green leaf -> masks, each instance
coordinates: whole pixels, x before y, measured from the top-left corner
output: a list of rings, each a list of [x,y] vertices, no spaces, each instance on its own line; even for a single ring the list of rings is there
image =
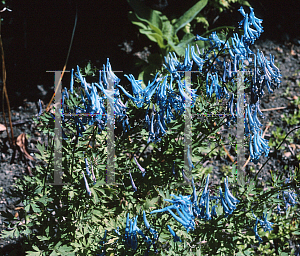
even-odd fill
[[[160,30],[162,29],[162,21],[160,16],[162,15],[161,12],[154,10],[153,10],[142,3],[142,1],[138,0],[126,0],[133,9],[135,13],[139,18],[141,20],[149,24],[150,26],[150,24]]]
[[[176,33],[188,23],[192,21],[201,10],[207,5],[208,1],[209,0],[201,0],[192,7],[179,18],[174,24],[175,35]]]
[[[41,211],[39,207],[37,207],[39,206],[33,203],[31,204],[32,210],[36,213],[40,213]]]

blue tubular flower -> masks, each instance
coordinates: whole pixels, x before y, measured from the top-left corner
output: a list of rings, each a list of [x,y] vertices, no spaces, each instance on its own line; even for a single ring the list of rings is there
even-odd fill
[[[90,90],[91,88],[90,84],[87,83],[85,78],[83,78],[80,72],[80,69],[78,65],[77,66],[77,75],[76,73],[77,78],[79,78],[81,82],[82,86],[85,90],[87,94],[88,94],[87,88],[88,89]]]
[[[133,222],[132,228],[131,239],[131,248],[134,250],[138,249],[137,248],[138,243],[137,242],[137,220],[138,216],[136,216]]]
[[[144,177],[146,173],[145,169],[143,168],[142,167],[138,162],[136,159],[135,155],[134,158],[134,159],[138,167],[142,173],[143,178]]]
[[[250,151],[251,161],[254,161],[252,162],[257,163],[259,158],[263,152],[267,158],[269,151],[270,147],[268,146],[268,142],[267,140],[262,138],[262,130],[260,130],[260,134],[259,135],[259,131],[255,131],[253,136],[250,136]]]
[[[236,204],[240,202],[240,201],[233,196],[229,190],[228,185],[228,178],[227,176],[224,184],[225,186],[225,199],[226,201],[230,207],[231,208],[235,209],[236,208]]]
[[[193,60],[199,68],[200,73],[201,72],[204,64],[204,59],[200,58],[202,57],[197,56],[197,55],[194,50],[194,46],[192,46],[191,49],[191,55]]]
[[[207,220],[205,221],[211,220],[211,215],[209,211],[209,189],[206,196],[206,211],[204,219]]]
[[[106,72],[105,73],[104,71],[104,73],[105,79],[105,81],[107,76],[107,82],[110,84],[114,85],[114,86],[118,84],[120,81],[120,79],[113,73],[110,62],[109,63],[109,58],[107,58]],[[105,65],[104,67],[104,69],[105,72]]]
[[[254,227],[255,238],[259,241],[259,244],[263,241],[261,237],[259,235],[257,231],[258,218],[257,220],[256,218],[256,223]]]
[[[259,79],[259,82],[266,85],[268,89],[269,93],[272,93],[273,91],[272,87],[278,88],[280,84],[280,80],[281,76],[279,69],[274,65],[274,55],[273,58],[270,54],[270,60],[269,62],[265,56],[264,58],[263,52],[259,53],[259,51],[257,51],[257,63],[259,67],[256,71],[256,75]],[[261,92],[263,96],[263,85],[261,89]]]
[[[246,111],[248,117],[250,128],[250,130],[254,133],[258,132],[260,129],[261,124],[257,118],[257,115],[255,119],[254,113],[252,116],[251,111],[249,104],[248,105]]]
[[[210,39],[202,37],[198,35],[196,35],[196,39],[194,40],[199,41],[210,41]]]
[[[228,207],[226,203],[226,201],[223,196],[222,192],[222,188],[220,187],[219,189],[221,202],[223,209],[225,213],[225,217],[226,217],[231,214],[232,214],[233,210],[233,209]]]
[[[91,174],[89,170],[89,168],[87,158],[85,158],[85,162],[86,170],[87,175],[90,176]]]
[[[285,208],[287,211],[288,207],[292,206],[292,207],[296,204],[297,204],[296,200],[295,199],[297,195],[296,196],[295,192],[285,191],[282,192],[284,202],[285,204]]]
[[[249,18],[250,16],[250,21],[260,35],[263,31],[263,26],[262,28],[261,24],[263,20],[261,19],[257,19],[259,18],[255,17],[254,13],[253,9],[254,10],[251,6],[250,9],[250,13]]]
[[[264,230],[264,232],[270,231],[269,232],[273,230],[271,226],[275,223],[272,223],[267,220],[267,212],[265,216],[263,212],[263,219],[264,219],[262,223],[261,224]]]
[[[239,10],[244,17],[244,19],[239,23],[239,27],[243,27],[244,31],[244,40],[245,44],[250,45],[248,44],[253,44],[255,40],[259,38],[259,37],[263,31],[263,29],[261,25],[262,21],[262,20],[255,17],[253,10],[253,8],[250,8],[250,15],[248,18],[248,14],[246,14],[242,6]],[[254,29],[249,26],[253,25],[254,27]]]
[[[206,183],[205,187],[199,200],[199,203],[198,204],[200,208],[205,208],[205,198],[208,193],[208,189],[209,179],[210,174],[207,175]]]
[[[180,218],[176,215],[169,209],[167,209],[170,214],[181,224],[186,228],[186,229],[188,233],[190,229],[194,227],[190,227],[189,224],[190,223],[185,222],[184,220]]]
[[[163,116],[160,116],[158,112],[157,115],[157,122],[160,128],[162,135],[163,136],[164,136],[166,132],[166,128],[165,121],[163,118]]]
[[[269,232],[273,230],[271,226],[275,223],[272,223],[267,220],[267,212],[266,215],[263,213],[263,220],[262,220],[254,215],[253,210],[252,213],[255,219],[256,219],[256,223],[254,229],[255,236],[256,238],[259,242],[259,243],[263,241],[262,240],[259,236],[257,230],[257,225],[259,221],[261,227],[263,228],[264,232],[270,231]]]
[[[194,166],[192,162],[190,148],[189,144],[188,146],[187,153],[187,158],[189,166],[189,168],[190,172],[193,167],[194,169]]]
[[[166,90],[167,88],[167,80],[168,76],[165,76],[164,80],[163,81],[160,85],[159,89],[157,91],[157,102],[160,106],[164,106],[166,104],[167,96]]]
[[[189,183],[192,181],[185,175],[185,172],[183,168],[182,169],[182,175],[185,181]]]
[[[190,71],[192,68],[193,62],[194,61],[190,60],[189,51],[190,53],[189,46],[188,44],[188,48],[185,49],[185,56],[183,70],[186,71]]]
[[[250,50],[249,45],[247,45],[244,41],[244,35],[243,37],[242,35],[240,40],[239,37],[237,33],[233,33],[234,37],[232,39],[231,37],[232,45],[233,49],[231,49],[232,53],[232,57],[236,55],[240,55],[240,56],[245,58],[248,59],[248,56],[251,54],[255,54]]]
[[[176,72],[182,70],[180,62],[177,59],[175,52],[173,52],[173,57],[170,51],[168,58],[166,57],[164,57],[165,61],[165,64],[162,65],[172,74],[175,79],[178,79],[182,77],[183,75],[183,73],[181,72]]]
[[[189,223],[190,223],[189,216],[187,216],[180,211],[178,207],[178,205],[175,209],[177,212],[179,216],[184,222]]]
[[[157,78],[157,77],[159,73],[158,71],[152,83],[148,82],[148,86],[144,89],[144,94],[145,98],[144,102],[147,104],[150,104],[150,101],[152,97],[160,83],[161,79],[162,80],[161,78]]]
[[[226,46],[224,41],[220,40],[217,35],[216,32],[213,32],[208,39],[206,38],[204,38],[198,35],[196,35],[196,40],[207,41],[209,41],[211,46],[213,47],[211,48],[216,48],[220,51],[222,46],[223,47]]]
[[[138,108],[140,108],[142,107],[144,102],[143,95],[143,90],[141,86],[141,80],[135,80],[134,76],[131,73],[129,76],[125,75],[127,78],[131,83],[134,96],[134,99],[132,96],[130,97],[135,103]],[[119,86],[127,96],[129,96],[125,93],[125,89],[123,89],[123,87]]]
[[[183,242],[181,240],[171,228],[168,224],[167,226],[168,228],[173,237],[174,241],[175,242],[180,241],[178,242]]]
[[[216,99],[221,99],[222,97],[226,92],[227,95],[227,91],[225,88],[225,90],[221,87],[220,87],[218,78],[218,74],[213,75],[208,72],[207,74],[206,81],[206,92],[207,96],[211,97],[214,92],[216,94]],[[209,80],[211,80],[211,85],[209,85]],[[224,72],[225,74],[225,71]]]
[[[216,207],[218,206],[219,198],[220,197],[216,197],[217,200],[215,205],[213,206],[212,207],[211,213],[211,217],[217,217]]]
[[[87,192],[90,197],[91,195],[91,191],[89,187],[88,183],[83,171],[82,172],[83,176],[86,189]]]
[[[157,213],[161,213],[167,211],[169,209],[175,209],[176,208],[175,205],[171,205],[169,206],[168,206],[162,209],[159,209],[151,211],[150,214]]]
[[[137,226],[137,220],[138,216],[136,216],[132,221],[129,217],[129,212],[127,215],[125,233],[125,242],[126,246],[127,246],[133,249],[134,250],[136,250],[137,246],[137,232],[141,233],[141,232]]]
[[[196,100],[197,95],[195,94],[196,90],[194,89],[189,88],[189,86],[186,86],[185,80],[183,84],[180,80],[177,80],[179,91],[183,100],[186,101],[190,101],[191,107],[193,107]],[[185,87],[185,92],[184,90]]]
[[[147,220],[146,217],[145,211],[143,211],[143,218],[146,228],[149,229],[149,230],[153,236],[154,238],[154,240],[156,240],[158,236],[158,234],[157,236],[158,232],[152,228],[151,229],[150,225]]]
[[[143,210],[143,218],[145,225],[147,229],[150,229],[150,225],[146,218],[145,210],[144,212]]]
[[[130,237],[129,233],[130,229],[130,224],[131,220],[129,218],[129,212],[127,215],[126,221],[125,236],[125,242],[128,246],[130,243]]]
[[[132,186],[132,187],[136,193],[137,189],[137,188],[134,182],[130,171],[129,172],[130,178]]]
[[[39,110],[38,116],[40,116],[42,113],[43,108],[42,105],[40,98],[38,102]]]
[[[74,69],[71,70],[71,76],[70,87],[70,91],[73,95],[73,89],[74,81],[73,72],[74,74]]]

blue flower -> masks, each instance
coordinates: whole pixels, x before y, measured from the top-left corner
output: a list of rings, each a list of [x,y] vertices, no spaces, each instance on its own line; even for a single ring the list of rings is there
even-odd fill
[[[259,53],[259,49],[257,52],[256,59],[258,67],[256,70],[256,75],[259,82],[262,85],[260,89],[263,96],[263,89],[264,85],[266,85],[270,94],[271,93],[273,92],[272,86],[276,88],[279,87],[280,83],[280,78],[282,77],[280,73],[280,70],[275,66],[274,61],[274,56],[270,55],[270,60],[269,62],[265,56],[264,58],[263,52]]]
[[[192,162],[190,148],[189,144],[188,146],[187,153],[187,158],[190,172],[193,167],[194,169],[194,166]]]
[[[269,152],[270,147],[268,146],[268,142],[267,140],[262,138],[262,130],[260,130],[260,134],[258,131],[254,131],[254,135],[250,135],[250,143],[249,141],[250,153],[251,161],[254,161],[252,162],[257,163],[259,158],[262,154],[263,153],[265,153],[266,158],[267,157]]]
[[[42,105],[40,98],[38,102],[39,107],[39,111],[38,115],[39,117],[42,113],[43,108]]]
[[[182,175],[185,181],[189,183],[192,181],[185,175],[185,171],[182,167]]]
[[[261,237],[259,235],[257,229],[257,225],[259,220],[257,218],[256,221],[253,231],[254,229],[255,237],[259,242],[259,244],[263,241]]]
[[[114,88],[115,85],[119,85],[118,84],[120,81],[120,79],[113,73],[110,62],[109,63],[109,58],[107,58],[107,61],[106,68],[104,64],[103,67],[103,81],[106,89],[109,88],[109,84],[110,85]],[[99,83],[101,83],[101,71],[99,71]]]
[[[228,183],[228,177],[226,177],[226,179],[224,183],[225,187],[225,199],[226,201],[230,207],[231,208],[235,209],[236,207],[236,203],[237,205],[240,201],[233,196],[229,190]]]
[[[129,172],[130,178],[132,186],[132,187],[136,193],[137,189],[137,188],[134,182],[130,171]]]
[[[129,76],[125,75],[130,82],[131,82],[133,93],[134,96],[130,95],[122,86],[118,85],[122,90],[126,96],[130,98],[135,103],[138,108],[141,108],[144,104],[145,103],[149,103],[151,98],[159,84],[161,80],[161,78],[157,78],[157,77],[159,73],[157,73],[152,83],[149,82],[147,87],[144,90],[141,85],[142,80],[135,80],[134,76],[131,73]]]
[[[163,65],[171,74],[175,79],[178,79],[182,77],[183,76],[183,72],[177,72],[183,68],[181,68],[181,64],[178,60],[176,56],[175,52],[173,52],[173,56],[170,51],[169,54],[168,58],[166,57],[164,57],[165,61],[165,65],[164,63]]]
[[[193,60],[199,68],[200,73],[201,72],[204,64],[204,59],[200,58],[202,57],[197,56],[197,55],[194,50],[194,46],[192,46],[191,49],[191,55]]]
[[[73,91],[74,79],[74,69],[71,70],[71,76],[70,87],[70,91],[73,95]]]
[[[297,204],[296,200],[295,199],[297,195],[298,194],[294,194],[296,193],[292,191],[293,192],[287,191],[282,191],[283,199],[285,204],[285,208],[287,211],[288,207],[292,206],[292,207],[296,204]]]
[[[137,220],[138,216],[136,216],[133,220],[133,222],[129,217],[129,212],[127,215],[125,233],[125,243],[126,245],[134,250],[136,250],[138,244],[137,241],[137,231],[139,230],[137,226]]]
[[[189,88],[189,86],[186,86],[186,82],[183,83],[179,80],[177,80],[179,91],[181,95],[183,100],[187,101],[191,101],[191,106],[192,108],[196,100],[197,95],[195,94],[196,90],[194,89]],[[185,88],[185,92],[184,90],[183,88]]]
[[[191,61],[190,58],[189,54],[190,52],[189,46],[188,44],[188,48],[185,49],[185,56],[184,63],[183,68],[182,66],[183,71],[191,71],[193,63],[192,59]]]
[[[138,167],[142,173],[143,178],[144,177],[146,173],[145,169],[139,164],[135,156],[134,155],[134,159]]]
[[[82,172],[83,176],[86,189],[87,192],[90,197],[91,195],[91,191],[89,187],[88,183],[83,171]]]
[[[91,174],[89,170],[89,168],[87,158],[85,158],[85,162],[86,170],[87,175],[90,176]]]
[[[222,206],[225,213],[225,217],[226,217],[231,214],[232,214],[233,210],[233,208],[229,208],[226,203],[226,201],[222,193],[222,188],[219,188],[220,197]]]
[[[220,52],[221,48],[221,47],[225,47],[225,42],[219,39],[216,33],[217,32],[213,32],[210,36],[209,38],[204,38],[198,35],[196,35],[196,40],[207,41],[209,41],[212,48],[217,48]]]
[[[194,219],[192,208],[192,203],[190,200],[190,196],[184,196],[180,195],[178,196],[171,194],[169,195],[174,197],[174,199],[166,199],[164,200],[174,204],[169,206],[162,209],[152,211],[151,214],[154,213],[158,213],[167,211],[181,224],[186,228],[186,229],[188,233],[190,229],[194,229],[195,224],[193,219]],[[176,210],[177,214],[178,213],[179,217],[175,214],[172,210]]]
[[[211,219],[211,215],[209,209],[209,202],[210,200],[208,187],[209,181],[209,175],[210,177],[209,173],[207,176],[206,183],[205,187],[199,200],[198,207],[199,207],[198,209],[201,209],[201,211],[198,217],[199,217],[205,220],[209,220]],[[196,210],[197,213],[197,209]]]
[[[211,97],[214,92],[216,94],[216,99],[221,99],[221,98],[223,95],[223,91],[221,86],[219,85],[218,74],[213,75],[208,72],[207,74],[206,81],[206,92],[207,96]],[[209,77],[212,82],[211,81],[211,85],[209,85]]]
[[[264,232],[270,231],[269,232],[273,230],[271,226],[275,223],[272,223],[267,220],[267,212],[265,215],[263,212],[263,220],[262,220],[254,215],[253,210],[252,213],[254,217],[255,219],[256,217],[256,223],[254,229],[255,236],[256,238],[261,244],[262,240],[258,234],[257,229],[257,225],[259,221],[261,227],[263,228]]]
[[[180,241],[178,242],[183,242],[181,240],[171,228],[168,224],[167,226],[168,228],[173,237],[174,241],[175,242]]]
[[[253,8],[250,8],[250,18],[245,12],[242,6],[239,10],[244,17],[244,19],[239,23],[239,27],[240,27],[244,29],[244,43],[247,44],[253,44],[256,39],[258,39],[263,31],[263,27],[261,26],[262,20],[255,17],[253,10]],[[254,28],[250,28],[253,24]]]
[[[150,226],[149,222],[147,221],[145,211],[143,211],[143,218],[146,228],[149,229],[149,230],[153,236],[154,238],[155,241],[158,237],[158,232],[152,228]]]
[[[224,183],[225,188],[224,197],[223,195],[222,190],[223,189],[219,188],[221,203],[223,207],[223,209],[225,213],[225,217],[226,217],[233,212],[236,208],[236,204],[240,202],[240,201],[233,196],[229,190],[228,185],[228,179],[226,176],[226,179]]]

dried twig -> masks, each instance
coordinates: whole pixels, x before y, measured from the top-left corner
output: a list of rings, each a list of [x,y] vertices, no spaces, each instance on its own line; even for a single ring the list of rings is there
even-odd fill
[[[5,125],[9,142],[10,142],[10,146],[13,148],[15,144],[11,118],[10,109],[10,105],[6,87],[6,70],[5,65],[4,52],[2,40],[1,31],[1,15],[0,18],[0,44],[2,60],[2,68],[3,84],[2,103],[2,112]],[[7,104],[9,121],[10,128],[11,132],[11,138],[12,136],[11,140],[9,134],[7,127],[8,128],[6,120],[4,102],[4,97],[5,99]]]
[[[222,143],[222,145],[223,147],[228,156],[233,163],[234,163],[234,159],[233,158],[229,153],[228,151]]]
[[[275,108],[265,109],[261,110],[262,112],[267,111],[271,111],[276,110],[285,109],[288,107],[277,107]]]
[[[53,95],[46,109],[47,113],[50,109],[50,106],[54,98],[54,97],[58,90],[59,86],[58,86],[61,82],[66,69],[67,64],[71,49],[74,37],[76,27],[77,23],[77,5],[76,7],[76,12],[75,21],[72,34],[71,41],[69,47],[67,56],[60,79]]]

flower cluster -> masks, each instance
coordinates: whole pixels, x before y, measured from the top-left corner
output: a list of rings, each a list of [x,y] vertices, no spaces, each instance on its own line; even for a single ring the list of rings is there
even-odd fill
[[[193,194],[186,196],[181,195],[177,196],[173,194],[169,194],[175,199],[166,199],[164,200],[173,204],[164,208],[152,211],[151,214],[156,213],[168,212],[177,221],[184,226],[187,231],[195,229],[195,218],[202,219],[208,222],[213,217],[217,217],[216,207],[217,207],[220,199],[226,217],[233,212],[236,208],[236,204],[241,202],[233,196],[229,190],[228,185],[228,180],[227,176],[225,182],[225,189],[224,196],[220,187],[220,196],[210,196],[208,187],[209,181],[209,176],[208,174],[206,181],[205,187],[199,200],[196,191],[193,178],[192,180]],[[212,200],[216,200],[216,202],[210,210],[210,203]],[[175,240],[179,241],[177,237],[173,233],[170,229],[170,227],[168,227]],[[178,216],[172,211],[175,210]]]
[[[163,77],[158,71],[153,79],[144,89],[141,80],[136,80],[132,74],[124,76],[131,82],[132,90],[132,95],[119,84],[120,80],[113,72],[108,59],[99,76],[99,83],[88,84],[81,74],[78,66],[76,76],[79,80],[86,96],[80,93],[85,108],[66,109],[71,113],[75,113],[76,129],[80,136],[85,129],[85,124],[97,123],[99,131],[103,130],[108,120],[104,102],[106,98],[114,109],[117,125],[122,125],[124,133],[130,128],[125,105],[121,99],[119,89],[139,108],[146,108],[145,122],[149,132],[148,142],[158,142],[167,132],[167,124],[176,118],[176,113],[181,116],[188,103],[192,108],[197,97],[195,89],[190,88],[184,79],[184,72],[192,70],[194,62],[206,78],[206,93],[209,98],[215,95],[218,100],[224,98],[228,99],[227,110],[230,115],[227,119],[227,125],[235,123],[238,117],[242,118],[244,114],[240,110],[240,104],[247,104],[244,118],[245,128],[245,135],[249,137],[249,148],[252,161],[256,162],[264,152],[267,157],[269,152],[268,141],[262,138],[261,125],[256,114],[263,116],[258,102],[264,93],[265,85],[270,93],[280,85],[281,73],[274,63],[274,56],[270,56],[269,61],[261,52],[253,53],[249,48],[263,31],[261,24],[263,20],[256,18],[252,7],[248,15],[242,7],[238,9],[244,18],[238,25],[244,32],[241,37],[236,33],[226,42],[220,39],[214,31],[207,39],[197,35],[196,40],[209,41],[210,49],[199,51],[198,45],[196,54],[194,46],[185,48],[184,62],[182,64],[174,52],[168,54],[163,65],[169,73]],[[234,93],[229,93],[226,87],[227,83],[235,83],[238,71],[245,71],[246,66],[250,68],[252,79],[245,77],[244,83],[251,86],[251,100],[248,104],[241,96],[234,104]],[[70,90],[73,94],[73,71],[72,69]],[[64,104],[64,98],[69,96],[66,88],[63,94],[62,104]],[[221,54],[230,58],[220,59]],[[66,120],[63,115],[63,122]],[[83,118],[78,117],[83,114]]]
[[[299,202],[296,201],[296,199],[297,195],[294,190],[289,189],[286,191],[282,191],[282,195],[285,205],[285,210],[287,210],[290,206],[292,207]],[[277,208],[277,213],[280,214],[281,212],[280,206],[278,203]],[[288,177],[285,182],[286,185],[290,180]],[[277,196],[277,199],[279,199],[279,193]]]
[[[211,45],[216,49],[225,53],[228,49],[232,61],[223,61],[223,72],[222,81],[225,83],[232,82],[238,71],[245,71],[245,66],[247,62],[253,75],[251,81],[245,78],[245,84],[251,82],[251,101],[246,108],[244,120],[245,126],[245,135],[250,137],[249,142],[249,146],[251,161],[256,163],[263,153],[268,157],[269,150],[268,141],[262,138],[262,125],[258,119],[257,112],[262,117],[264,116],[260,110],[259,101],[264,93],[264,86],[268,87],[268,92],[273,93],[273,88],[277,88],[280,84],[281,73],[274,63],[274,56],[270,55],[270,61],[263,54],[258,51],[256,55],[251,51],[249,47],[260,36],[263,31],[261,24],[262,20],[255,17],[252,7],[249,16],[242,7],[238,10],[245,18],[239,23],[239,27],[244,29],[244,34],[239,38],[238,34],[234,33],[233,37],[228,40],[231,41],[232,46],[230,47],[228,42],[221,41],[215,34],[207,39],[198,36],[197,40],[209,40]],[[223,93],[229,99],[229,95],[225,87],[219,86],[217,73],[212,74],[208,73],[206,82],[207,90],[207,94],[210,98],[214,92],[218,100]],[[239,98],[236,104],[233,103],[234,95],[232,94],[227,107],[228,111],[231,115],[227,123],[229,125],[236,122],[236,117],[242,117],[243,115],[239,108],[241,99]],[[216,59],[217,64],[221,62],[217,57]],[[211,84],[209,86],[209,80],[212,80]],[[222,50],[219,46],[223,46]]]
[[[108,114],[105,107],[105,100],[108,100],[116,119],[117,123],[122,125],[124,131],[130,128],[129,121],[126,111],[126,107],[120,97],[120,92],[116,87],[120,81],[120,80],[112,71],[108,58],[107,60],[107,64],[103,66],[103,71],[99,70],[99,83],[87,83],[86,79],[81,75],[79,67],[77,65],[77,72],[75,75],[79,80],[83,89],[84,93],[81,90],[81,97],[84,107],[75,106],[75,109],[69,109],[69,107],[64,104],[65,98],[69,98],[68,92],[66,87],[62,95],[62,119],[64,125],[65,119],[65,111],[68,111],[68,115],[74,115],[76,124],[77,133],[80,137],[85,129],[84,124],[97,124],[100,131],[104,129],[108,119]],[[70,91],[73,95],[74,76],[73,75],[74,71],[72,68],[71,75]],[[76,94],[77,97],[80,97]]]
[[[254,215],[254,213],[252,212],[255,219],[256,219],[256,223],[254,227],[255,238],[259,241],[260,244],[262,242],[262,238],[260,237],[258,233],[257,228],[258,222],[262,228],[263,228],[264,232],[270,231],[269,232],[273,230],[271,226],[275,223],[272,223],[267,220],[267,214],[264,214],[263,212],[263,220],[262,220]]]
[[[127,214],[125,231],[124,240],[126,246],[133,249],[134,250],[136,250],[138,245],[137,235],[139,234],[146,241],[148,245],[147,251],[148,253],[152,245],[153,245],[155,251],[157,251],[156,246],[156,242],[158,238],[158,232],[150,226],[150,225],[146,217],[145,211],[143,211],[143,218],[145,226],[148,229],[152,235],[152,239],[144,234],[144,232],[137,226],[137,222],[138,216],[136,216],[132,221],[129,217],[129,213]],[[119,226],[116,231],[116,233],[120,236],[122,236],[119,231]]]

